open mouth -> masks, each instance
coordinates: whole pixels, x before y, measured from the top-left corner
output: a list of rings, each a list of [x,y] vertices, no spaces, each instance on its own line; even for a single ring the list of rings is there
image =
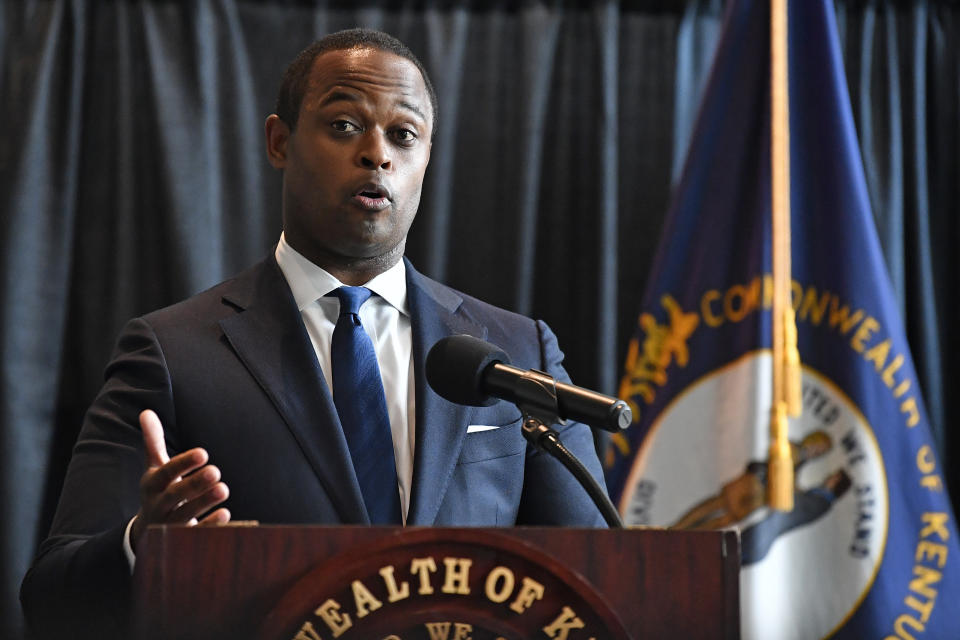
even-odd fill
[[[382,210],[390,205],[391,197],[389,189],[382,185],[370,183],[361,186],[355,193],[352,200],[359,206],[364,209],[375,211]]]

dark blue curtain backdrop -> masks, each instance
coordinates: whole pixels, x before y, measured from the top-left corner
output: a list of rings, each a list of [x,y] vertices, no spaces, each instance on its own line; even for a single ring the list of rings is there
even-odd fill
[[[73,441],[122,322],[208,287],[262,257],[280,236],[279,177],[263,159],[262,130],[284,66],[302,47],[328,31],[359,25],[382,28],[405,40],[427,64],[440,97],[440,117],[423,202],[407,250],[424,272],[481,298],[546,320],[557,331],[575,382],[614,392],[673,180],[683,156],[722,18],[723,2],[674,0],[618,2],[353,2],[9,0],[0,5],[0,520],[0,638],[22,634],[17,597],[20,579],[49,524]],[[958,389],[960,258],[960,54],[960,9],[956,2],[836,1],[847,75],[876,220],[949,481],[957,494],[959,408],[948,400]]]

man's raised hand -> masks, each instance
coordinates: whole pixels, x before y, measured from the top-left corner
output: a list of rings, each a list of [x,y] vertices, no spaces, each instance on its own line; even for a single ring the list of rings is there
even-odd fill
[[[207,511],[226,500],[229,494],[228,486],[220,481],[221,475],[217,467],[207,464],[209,456],[203,448],[195,448],[169,458],[166,449],[162,425],[157,415],[151,410],[144,410],[139,417],[146,453],[146,470],[141,478],[140,487],[141,506],[131,528],[130,543],[135,548],[136,542],[149,524],[210,524],[224,523],[230,521],[230,512],[225,508],[219,508],[200,519]]]

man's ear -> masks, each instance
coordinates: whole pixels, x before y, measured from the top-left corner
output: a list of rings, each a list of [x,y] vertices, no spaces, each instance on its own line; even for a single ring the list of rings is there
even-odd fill
[[[276,114],[270,114],[265,121],[265,137],[266,149],[268,160],[273,167],[279,169],[284,169],[286,165],[287,153],[287,146],[290,136],[290,130],[287,124]]]

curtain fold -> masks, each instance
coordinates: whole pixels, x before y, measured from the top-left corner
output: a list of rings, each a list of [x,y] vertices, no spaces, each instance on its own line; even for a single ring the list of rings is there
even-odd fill
[[[432,69],[442,70],[442,75],[432,75],[431,79],[438,94],[447,97],[438,107],[439,115],[431,153],[443,158],[454,157],[454,150],[457,140],[461,96],[463,92],[462,84],[465,80],[462,72],[468,39],[468,13],[461,7],[448,12],[431,9],[427,11],[425,18],[428,29],[429,54],[424,63]],[[432,215],[421,230],[427,238],[426,245],[434,249],[426,254],[423,269],[442,281],[446,276],[446,266],[449,262],[451,218],[456,205],[454,192],[450,187],[454,180],[454,162],[433,163],[430,168],[429,197]]]
[[[83,412],[96,392],[116,334],[124,320],[183,298],[239,271],[269,252],[280,234],[280,176],[264,160],[263,121],[271,113],[282,70],[298,51],[324,33],[358,25],[387,29],[416,51],[431,73],[440,102],[430,168],[406,252],[422,271],[488,301],[546,320],[557,333],[576,383],[614,393],[677,170],[683,158],[723,17],[723,0],[555,2],[317,2],[121,0],[9,0],[0,2],[0,442],[6,463],[0,471],[0,514],[4,521],[0,551],[0,637],[20,636],[18,586],[39,538],[44,537]],[[960,221],[960,8],[954,2],[835,1],[847,73],[872,203],[948,479],[957,496],[957,410],[946,399],[960,379],[957,351]]]
[[[956,369],[944,358],[957,317],[955,268],[945,266],[956,252],[955,214],[958,203],[955,182],[960,173],[956,129],[958,111],[956,63],[958,52],[955,44],[947,44],[943,34],[956,43],[956,7],[943,3],[921,1],[910,3],[878,2],[839,2],[837,7],[848,80],[871,202],[888,268],[907,329],[908,337],[936,441],[940,444],[945,464],[955,464],[956,437],[948,427],[957,423],[959,413],[946,404],[947,381],[957,382]],[[932,229],[943,224],[954,229],[954,233],[935,234]],[[956,472],[948,476],[957,491]],[[952,152],[945,152],[951,140]]]
[[[521,117],[517,132],[520,148],[520,181],[516,212],[516,260],[514,293],[512,307],[521,314],[529,315],[533,309],[534,281],[539,248],[537,240],[538,218],[546,212],[541,211],[540,198],[544,184],[542,173],[551,166],[547,137],[553,131],[549,107],[551,82],[558,54],[557,50],[561,24],[561,14],[538,5],[521,12],[518,74],[521,79],[517,104]]]
[[[719,0],[712,0],[708,2],[688,2],[677,34],[677,48],[674,119],[673,130],[674,137],[671,176],[671,184],[676,185],[680,178],[698,110],[722,27],[724,3]]]
[[[620,141],[619,132],[620,113],[618,108],[619,86],[619,55],[620,9],[617,2],[609,0],[595,9],[595,36],[599,49],[601,84],[600,88],[599,187],[600,195],[597,209],[596,282],[598,316],[595,330],[596,342],[594,363],[597,388],[614,395],[618,386],[619,370],[611,365],[624,357],[617,353],[617,271],[618,258],[617,227],[619,207],[618,194]]]
[[[3,111],[4,131],[0,145],[0,172],[4,177],[0,186],[0,244],[0,372],[0,448],[4,457],[0,470],[0,511],[4,524],[0,530],[0,575],[3,581],[0,617],[0,635],[5,635],[5,626],[18,621],[17,582],[27,568],[42,517],[44,480],[51,458],[58,386],[61,380],[62,342],[68,314],[69,274],[75,225],[81,131],[81,106],[86,53],[86,14],[82,2],[61,2],[54,5],[4,7],[4,44],[17,46],[17,54],[3,52]]]

